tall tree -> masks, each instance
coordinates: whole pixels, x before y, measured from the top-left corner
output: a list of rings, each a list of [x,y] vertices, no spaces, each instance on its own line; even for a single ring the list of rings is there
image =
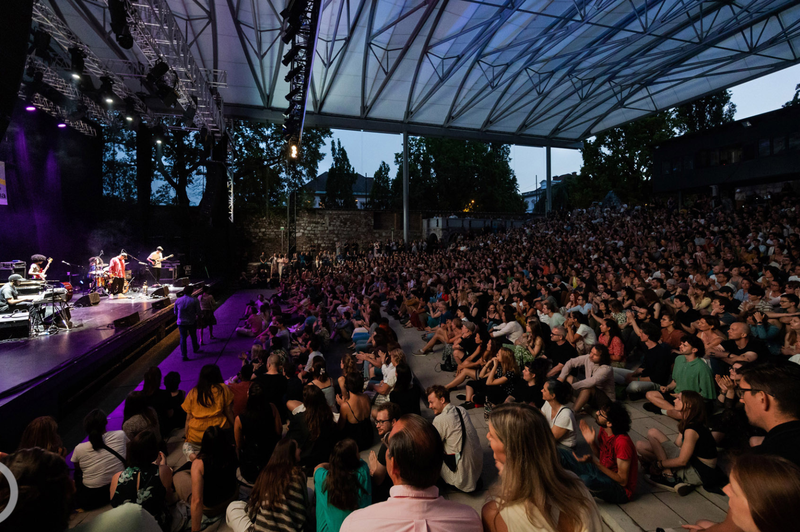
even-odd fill
[[[286,153],[286,143],[279,125],[247,121],[235,121],[229,129],[229,133],[236,146],[235,154],[231,161],[231,166],[234,176],[234,194],[235,208],[237,212],[252,214],[264,213],[273,207],[284,207],[288,189],[300,189],[304,183],[316,177],[319,164],[323,158],[322,148],[325,144],[325,139],[332,135],[328,128],[305,128],[303,136],[299,159],[290,161]]]
[[[382,210],[390,208],[392,204],[392,194],[390,174],[390,166],[383,160],[374,175],[373,185],[369,195],[369,201],[368,206],[373,209],[380,209]]]
[[[152,198],[153,203],[167,204],[171,203],[181,207],[188,207],[190,203],[189,190],[199,179],[198,171],[205,162],[206,158],[203,154],[203,150],[197,141],[197,133],[192,131],[174,130],[155,150],[155,170],[158,176],[166,182],[157,189]]]
[[[354,208],[355,202],[353,194],[353,187],[356,183],[357,177],[352,166],[350,165],[348,156],[346,150],[341,146],[341,141],[337,139],[332,145],[331,153],[332,157],[332,165],[329,170],[326,185],[326,193],[323,202],[325,208],[341,209],[342,208]]]
[[[708,130],[733,121],[737,106],[731,102],[732,93],[728,90],[723,90],[674,108],[673,115],[674,127],[679,135]]]
[[[800,84],[798,84],[795,88],[795,93],[791,101],[785,103],[783,106],[784,108],[794,106],[800,105]]]
[[[125,203],[131,203],[137,201],[136,148],[135,150],[136,136],[133,131],[122,128],[101,128],[104,136],[103,161],[103,196]]]

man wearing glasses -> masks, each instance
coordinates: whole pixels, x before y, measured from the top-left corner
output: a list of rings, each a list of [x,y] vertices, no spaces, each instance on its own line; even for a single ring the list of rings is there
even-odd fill
[[[391,478],[387,475],[386,464],[386,454],[388,442],[388,437],[397,421],[401,415],[400,407],[395,403],[387,402],[376,407],[375,421],[378,434],[381,441],[381,445],[377,455],[374,450],[370,452],[369,459],[369,464],[370,474],[372,478],[372,490],[373,504],[386,501],[389,497],[389,491],[393,484]]]
[[[787,459],[800,466],[800,385],[800,365],[784,361],[753,363],[742,370],[740,383],[736,393],[739,399],[744,405],[748,421],[753,425],[768,431],[763,441],[759,446],[752,448],[751,452],[761,455],[774,455]],[[740,528],[732,522],[730,511],[724,522],[716,524],[703,520],[694,525],[687,525],[689,529],[713,532],[741,532]]]

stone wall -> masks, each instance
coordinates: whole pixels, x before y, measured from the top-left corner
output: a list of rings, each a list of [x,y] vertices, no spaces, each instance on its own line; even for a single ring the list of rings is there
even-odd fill
[[[360,210],[340,210],[311,209],[298,211],[296,235],[298,251],[312,250],[335,250],[336,241],[356,243],[360,246],[373,243],[377,240],[401,239],[403,235],[403,212],[392,212]],[[243,241],[246,256],[257,258],[263,250],[268,256],[286,250],[286,220],[285,216],[251,217],[237,218],[236,223]],[[411,213],[409,225],[410,240],[422,239],[422,213]]]

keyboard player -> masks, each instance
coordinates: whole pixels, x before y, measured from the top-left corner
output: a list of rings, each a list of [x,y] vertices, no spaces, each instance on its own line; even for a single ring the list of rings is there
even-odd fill
[[[31,303],[20,298],[17,288],[23,279],[21,275],[17,274],[13,274],[8,277],[8,282],[0,288],[0,314],[9,314],[16,310],[27,310],[31,305]]]

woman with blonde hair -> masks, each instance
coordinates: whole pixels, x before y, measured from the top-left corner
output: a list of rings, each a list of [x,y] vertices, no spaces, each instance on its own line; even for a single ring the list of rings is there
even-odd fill
[[[576,475],[565,470],[560,464],[555,441],[548,422],[540,411],[528,405],[516,403],[508,403],[496,407],[490,415],[488,439],[500,477],[498,482],[491,491],[492,499],[483,506],[482,517],[485,532],[601,532],[602,524],[596,505],[589,491]]]

